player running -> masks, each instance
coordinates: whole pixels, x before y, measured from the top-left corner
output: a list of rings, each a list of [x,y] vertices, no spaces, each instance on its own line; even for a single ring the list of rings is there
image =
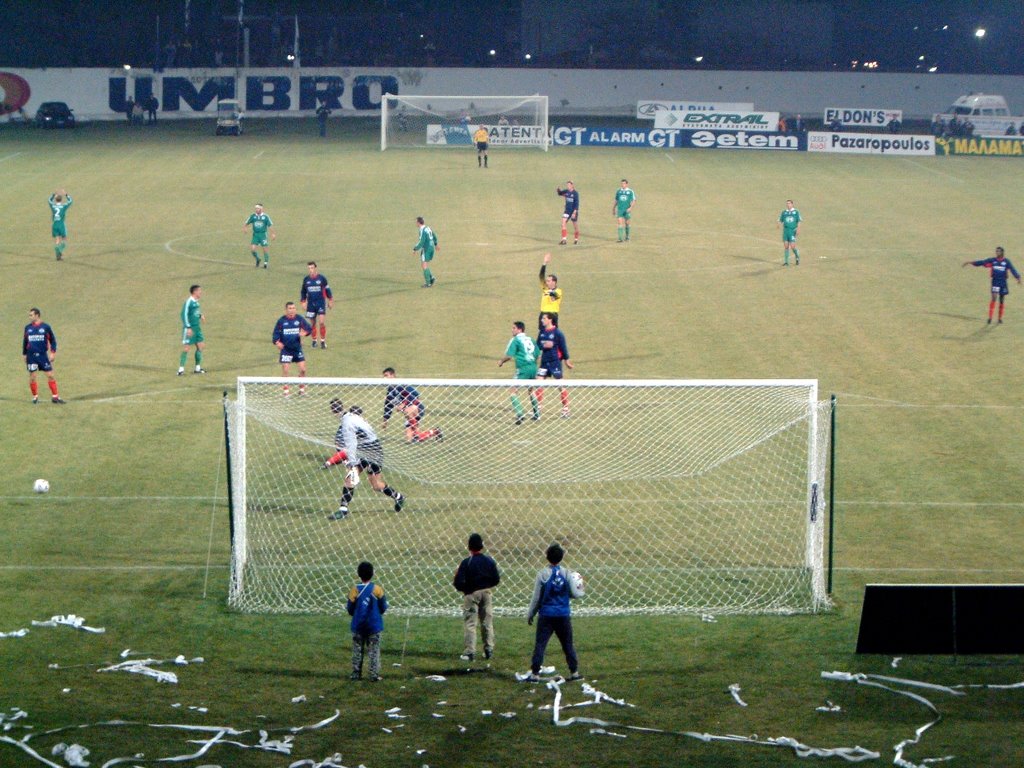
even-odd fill
[[[53,405],[66,403],[60,397],[52,366],[57,350],[57,341],[52,329],[48,324],[41,321],[41,312],[37,307],[29,310],[30,323],[25,326],[22,351],[29,376],[29,384],[33,404],[38,404],[38,394],[37,371],[43,371],[46,375]]]
[[[430,288],[435,282],[435,278],[432,274],[429,266],[434,257],[438,241],[437,236],[430,227],[426,225],[423,217],[419,216],[416,220],[419,227],[419,240],[413,247],[413,252],[420,251],[421,263],[424,279],[424,288]]]
[[[996,247],[994,257],[972,261],[965,261],[961,267],[971,266],[988,267],[991,275],[991,297],[989,305],[987,324],[991,324],[997,299],[999,304],[998,323],[1002,325],[1005,307],[1005,296],[1009,294],[1007,272],[1011,273],[1019,284],[1021,284],[1021,275],[1011,262],[1006,258],[1003,247]]]
[[[560,245],[567,245],[567,234],[568,222],[572,221],[574,228],[574,244],[579,244],[580,234],[578,221],[580,200],[578,191],[576,191],[572,181],[566,181],[567,186],[564,190],[556,186],[556,191],[558,195],[564,198],[564,210],[562,215],[561,228],[561,236]]]
[[[203,374],[207,372],[202,368],[203,352],[205,345],[205,340],[201,324],[206,318],[201,312],[199,300],[202,294],[202,289],[200,285],[194,283],[190,288],[189,295],[184,302],[181,312],[181,319],[183,328],[181,340],[182,348],[179,360],[178,376],[183,376],[185,372],[185,365],[190,347],[195,346],[194,360],[195,364],[193,374]]]
[[[784,266],[789,266],[789,254],[791,249],[795,259],[795,265],[800,265],[800,259],[797,247],[797,238],[802,220],[800,213],[794,206],[793,200],[786,200],[785,207],[779,217],[777,227],[781,227],[784,246]]]
[[[541,317],[542,327],[537,339],[537,346],[540,350],[541,354],[537,375],[538,379],[552,378],[558,380],[563,378],[562,363],[570,370],[574,367],[569,358],[569,352],[564,334],[556,327],[554,317],[549,313],[543,313]],[[560,388],[561,411],[561,417],[566,418],[570,416],[568,390],[564,387]],[[543,389],[537,388],[536,393],[538,403],[543,404]]]
[[[56,260],[60,262],[67,243],[66,215],[73,202],[72,198],[68,195],[64,189],[59,189],[52,194],[48,201],[52,216],[51,234],[54,238],[54,247]]]
[[[255,260],[256,269],[260,267],[260,260],[257,251],[258,247],[262,248],[263,258],[263,268],[267,270],[269,261],[269,240],[277,239],[273,229],[273,223],[269,216],[264,212],[264,207],[260,202],[254,205],[254,213],[250,215],[243,226],[244,231],[248,226],[252,226],[251,252]]]
[[[622,179],[620,187],[616,192],[613,213],[617,218],[618,230],[618,242],[630,241],[630,227],[631,213],[636,201],[636,196],[633,190],[629,188],[627,179]]]
[[[385,430],[394,411],[401,412],[405,417],[405,434],[406,442],[413,443],[424,442],[431,439],[435,439],[440,442],[444,440],[442,430],[438,428],[419,430],[419,423],[426,411],[426,407],[418,390],[411,385],[405,384],[399,385],[389,385],[386,393],[383,411],[383,426]],[[389,367],[383,370],[382,374],[384,378],[394,379],[396,375],[395,368]]]
[[[506,348],[505,355],[498,363],[498,367],[502,367],[508,360],[515,360],[516,372],[514,378],[518,380],[529,380],[537,378],[537,355],[535,343],[525,332],[525,324],[521,321],[515,321],[512,326],[513,335]],[[517,387],[512,387],[510,397],[516,416],[515,425],[521,425],[525,420],[524,410],[519,396]],[[540,419],[540,405],[534,393],[533,387],[527,386],[533,414],[532,419],[536,421]]]
[[[299,370],[299,377],[306,377],[306,362],[301,346],[301,336],[312,334],[312,328],[304,318],[297,315],[297,310],[294,302],[287,302],[285,306],[285,314],[278,319],[273,332],[272,341],[279,351],[279,359],[282,369],[282,375],[288,377],[290,370],[290,363],[295,362]],[[283,391],[286,397],[290,394],[289,384],[285,384]],[[299,390],[300,395],[305,393],[305,385],[301,384]]]
[[[342,418],[335,437],[336,447],[345,454],[344,460],[349,470],[345,477],[339,509],[328,517],[332,520],[340,520],[348,515],[348,505],[351,501],[362,472],[367,472],[372,489],[394,500],[394,512],[401,512],[406,499],[401,493],[387,485],[383,477],[384,453],[378,436],[363,416],[360,407],[354,406],[346,412],[341,399],[335,398],[330,401],[331,412]],[[325,464],[326,469],[338,454]]]
[[[300,292],[301,303],[307,320],[312,328],[312,348],[318,348],[318,321],[319,323],[319,343],[322,349],[326,349],[326,313],[328,309],[333,309],[333,295],[326,277],[318,272],[317,262],[311,261],[306,264],[310,275],[304,277]]]

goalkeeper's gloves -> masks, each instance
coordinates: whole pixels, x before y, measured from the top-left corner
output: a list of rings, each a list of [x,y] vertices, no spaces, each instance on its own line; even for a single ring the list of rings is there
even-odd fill
[[[557,294],[558,295],[556,290],[552,290],[547,292],[547,295],[551,298],[557,298]]]
[[[560,195],[562,194],[562,191],[560,187],[556,187],[556,192],[559,196]]]

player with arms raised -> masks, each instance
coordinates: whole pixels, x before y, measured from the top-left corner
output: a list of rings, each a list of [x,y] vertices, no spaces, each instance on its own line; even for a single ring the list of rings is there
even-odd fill
[[[567,245],[567,238],[568,222],[572,221],[574,228],[574,244],[579,244],[580,234],[578,219],[580,199],[572,181],[566,181],[567,186],[564,190],[556,186],[556,191],[558,195],[564,198],[564,210],[562,215],[561,228],[561,236],[560,245]]]
[[[547,274],[547,267],[551,259],[551,253],[546,253],[543,258],[543,262],[539,275],[542,291],[540,306],[540,313],[538,317],[538,330],[543,329],[543,314],[550,314],[557,325],[563,292],[558,286],[558,279],[556,274]]]
[[[325,317],[328,308],[333,309],[333,296],[326,277],[318,272],[317,262],[311,261],[307,265],[309,273],[303,280],[300,292],[300,297],[305,316],[312,328],[312,347],[316,348],[318,344],[317,325],[319,320],[320,346],[326,350],[326,326]]]
[[[51,195],[48,202],[52,216],[51,235],[55,239],[54,248],[57,262],[62,260],[62,255],[66,247],[67,240],[66,215],[73,202],[71,198],[64,189],[59,189]]]
[[[366,472],[373,490],[381,493],[393,500],[395,512],[401,512],[406,499],[401,493],[387,485],[383,477],[384,453],[378,436],[363,416],[360,407],[354,406],[346,412],[342,400],[335,398],[330,401],[331,412],[342,418],[335,437],[336,447],[346,455],[345,462],[348,469],[338,510],[328,517],[332,520],[340,520],[348,515],[348,506],[354,495],[354,489],[358,485],[361,473]]]
[[[989,305],[987,324],[991,324],[997,299],[999,305],[998,324],[1002,324],[1005,307],[1004,301],[1009,292],[1007,272],[1011,272],[1019,284],[1021,284],[1021,275],[1011,262],[1006,258],[1003,247],[997,247],[993,258],[963,262],[962,267],[970,266],[988,267],[991,275],[991,297]]]

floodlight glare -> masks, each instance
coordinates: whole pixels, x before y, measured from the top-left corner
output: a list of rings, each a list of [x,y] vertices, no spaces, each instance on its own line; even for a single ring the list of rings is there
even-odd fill
[[[695,60],[695,62],[699,63],[703,61],[704,57],[702,55],[700,56],[696,56],[694,60]]]
[[[977,28],[974,34],[976,38],[984,38],[986,34],[986,30],[983,28]]]

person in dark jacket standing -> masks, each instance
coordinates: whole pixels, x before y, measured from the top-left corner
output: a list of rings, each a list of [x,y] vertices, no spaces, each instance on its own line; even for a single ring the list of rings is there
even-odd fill
[[[578,660],[573,641],[570,599],[583,597],[567,569],[561,564],[565,552],[559,544],[553,544],[545,551],[548,565],[538,572],[526,622],[531,626],[535,616],[539,615],[531,664],[531,674],[526,678],[526,682],[540,682],[539,674],[548,641],[553,633],[557,636],[564,652],[570,673],[569,680],[578,680],[583,678],[578,669]]]
[[[361,583],[352,587],[347,600],[347,613],[352,616],[351,629],[353,639],[351,680],[359,680],[362,675],[364,655],[369,655],[369,679],[375,682],[381,680],[380,637],[384,627],[382,616],[388,608],[387,598],[382,587],[373,583],[374,568],[372,564],[364,561],[358,565],[357,574]]]
[[[467,544],[470,556],[462,560],[455,574],[454,587],[464,594],[463,605],[464,633],[464,651],[460,658],[464,661],[474,661],[476,650],[478,620],[481,625],[485,659],[492,659],[494,650],[493,608],[492,589],[500,583],[500,573],[494,559],[483,553],[483,540],[480,534],[474,533],[469,536]]]

